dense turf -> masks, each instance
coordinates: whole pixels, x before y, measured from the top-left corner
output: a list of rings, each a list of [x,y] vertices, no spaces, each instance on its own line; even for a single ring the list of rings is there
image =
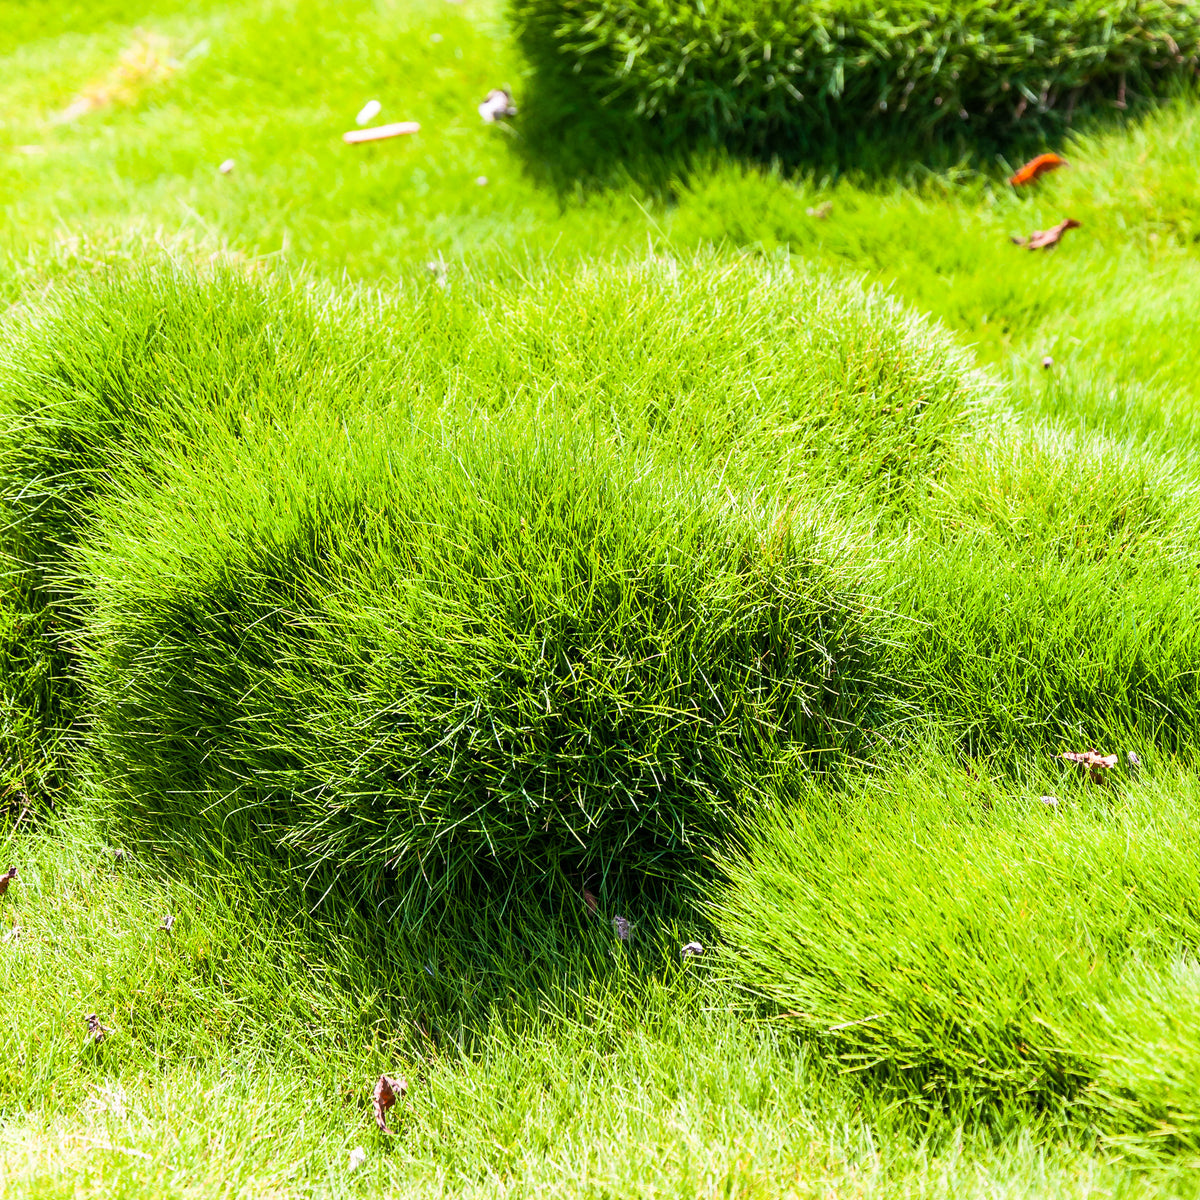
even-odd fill
[[[928,159],[932,134],[963,146],[1029,144],[1030,136],[1060,135],[1074,117],[1094,118],[1194,79],[1199,47],[1197,6],[1172,0],[1144,3],[1079,0],[1051,3],[863,3],[852,0],[716,0],[712,3],[511,0],[515,32],[533,68],[535,93],[542,119],[569,130],[591,114],[645,131],[655,147],[670,154],[700,139],[795,164],[830,158],[845,165],[873,144],[875,153],[895,156],[897,149]]]
[[[550,161],[537,122],[485,127],[473,108],[494,83],[529,94],[495,6],[421,3],[343,10],[295,4],[148,5],[135,32],[124,8],[20,5],[0,36],[0,248],[3,550],[0,869],[19,867],[0,904],[0,1171],[6,1195],[1197,1195],[1195,757],[1197,718],[1196,231],[1190,183],[1200,126],[1187,100],[1067,149],[1072,166],[1021,196],[964,171],[901,184],[770,174],[711,159],[656,192],[553,193],[590,152],[586,137]],[[425,126],[418,138],[352,151],[337,136],[370,94]],[[368,1093],[381,1070],[410,1080],[390,1137],[374,1129]],[[1084,225],[1044,256],[1007,241],[1071,213]],[[1092,745],[1121,757],[1101,783],[1056,756]],[[89,1042],[88,1012],[110,1032]]]

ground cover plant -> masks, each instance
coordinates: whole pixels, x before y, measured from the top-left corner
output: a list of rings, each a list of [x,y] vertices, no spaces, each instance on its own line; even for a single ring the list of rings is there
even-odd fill
[[[698,139],[793,162],[861,154],[872,141],[928,154],[930,135],[1010,145],[1062,132],[1076,114],[1127,107],[1130,96],[1160,96],[1196,73],[1198,12],[1188,3],[938,4],[797,3],[793,0],[705,4],[514,1],[511,7],[518,39],[533,68],[536,103],[547,110],[542,119],[568,127],[590,111],[624,126],[631,115],[666,154],[686,149]]]
[[[540,184],[522,64],[498,5],[379,4],[351,13],[298,1],[124,10],[20,5],[0,47],[0,416],[3,775],[0,822],[0,1172],[6,1195],[1197,1195],[1195,797],[1197,546],[1194,105],[1189,98],[1062,147],[1070,165],[1022,193],[998,184],[1018,164],[875,180],[780,174],[711,158],[647,191],[561,192]],[[422,134],[371,149],[340,142],[370,92]],[[501,83],[513,88],[519,114],[501,128],[480,122],[475,105]],[[1082,226],[1045,255],[1009,242],[1070,215]],[[381,1073],[408,1085],[379,1131],[370,1094]],[[1090,772],[1060,755],[1093,748],[1117,762]]]
[[[747,986],[776,1000],[787,1018],[831,1043],[847,1065],[916,1083],[928,1093],[964,1086],[1101,1109],[1117,1134],[1149,1126],[1162,1139],[1194,1142],[1198,1109],[1189,1081],[1195,1077],[1196,848],[1191,844],[1189,781],[1176,778],[1177,812],[1165,810],[1163,796],[1126,783],[1117,796],[1071,781],[1044,779],[1060,796],[1005,796],[964,805],[952,781],[956,768],[930,755],[930,773],[873,781],[832,807],[813,794],[791,804],[786,816],[756,823],[748,853],[731,864],[729,896],[717,902],[735,946],[735,971]]]

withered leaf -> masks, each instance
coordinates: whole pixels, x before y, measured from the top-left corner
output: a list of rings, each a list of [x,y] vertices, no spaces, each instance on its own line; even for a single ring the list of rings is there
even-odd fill
[[[598,910],[598,898],[592,892],[585,888],[582,893],[584,901],[590,913],[595,914]]]
[[[703,945],[696,941],[685,944],[681,949],[681,956],[684,958],[699,956],[703,954],[704,950]]]
[[[399,1098],[403,1098],[407,1092],[407,1082],[402,1076],[394,1079],[381,1074],[375,1086],[373,1094],[373,1107],[376,1123],[383,1132],[391,1134],[386,1122],[386,1112]]]
[[[1082,752],[1064,752],[1060,755],[1063,759],[1077,764],[1087,770],[1090,778],[1095,781],[1102,779],[1104,771],[1113,769],[1118,761],[1118,755],[1104,755],[1093,748]]]
[[[103,1041],[110,1031],[103,1026],[98,1016],[94,1013],[89,1013],[85,1018],[87,1025],[87,1038],[94,1044],[98,1044]]]
[[[1014,236],[1011,240],[1016,244],[1031,250],[1044,249],[1057,245],[1067,230],[1081,227],[1081,223],[1073,218],[1067,218],[1048,230],[1034,231],[1027,239]]]
[[[175,922],[175,917],[171,914],[167,914],[160,922],[156,929],[161,931],[170,932]]]
[[[629,921],[622,916],[616,916],[613,920],[613,925],[620,940],[625,941],[629,939],[631,932],[631,926]]]
[[[1141,767],[1141,761],[1138,755],[1133,750],[1127,751],[1127,761],[1130,768],[1135,770]]]
[[[18,875],[18,870],[15,866],[11,866],[6,872],[0,875],[0,896],[3,896],[7,890],[9,883]]]
[[[833,208],[832,201],[826,200],[817,205],[806,208],[806,214],[809,216],[819,220],[826,220],[832,212]]]

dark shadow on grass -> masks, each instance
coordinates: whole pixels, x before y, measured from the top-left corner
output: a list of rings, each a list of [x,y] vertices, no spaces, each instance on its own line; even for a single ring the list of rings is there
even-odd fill
[[[867,187],[898,180],[911,184],[932,174],[965,173],[1005,179],[1013,169],[1039,153],[1068,150],[1073,137],[1109,134],[1146,119],[1167,103],[1198,98],[1197,88],[1180,84],[1163,99],[1128,92],[1120,103],[1115,99],[1067,110],[1049,109],[1043,113],[946,121],[936,133],[923,132],[901,117],[880,113],[866,123],[847,119],[831,106],[822,124],[803,128],[764,121],[722,130],[664,117],[647,117],[585,94],[569,75],[531,75],[514,131],[514,150],[530,177],[555,191],[562,202],[592,191],[633,187],[660,201],[675,197],[699,164],[710,162],[714,153],[794,175],[833,179],[845,178]]]

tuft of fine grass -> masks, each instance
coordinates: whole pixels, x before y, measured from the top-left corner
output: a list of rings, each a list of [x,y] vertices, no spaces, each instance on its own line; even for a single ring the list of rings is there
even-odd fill
[[[936,139],[977,147],[1059,134],[1080,114],[1124,110],[1131,100],[1162,95],[1194,79],[1198,52],[1196,9],[1191,3],[1101,3],[1097,0],[998,6],[986,3],[917,5],[903,0],[881,5],[832,0],[804,4],[785,0],[709,4],[581,2],[565,6],[552,0],[512,0],[510,7],[517,39],[529,61],[539,103],[566,133],[581,125],[585,135],[605,121],[644,127],[660,152],[677,153],[698,140],[793,163],[827,160],[851,162],[867,131],[876,140],[876,156],[903,149],[926,160]]]
[[[1067,767],[1025,769],[1020,786],[1004,791],[928,753],[919,767],[891,770],[831,798],[812,789],[799,789],[774,816],[757,818],[744,853],[723,859],[727,882],[713,905],[735,977],[853,1070],[928,1099],[982,1092],[1089,1111],[1107,1135],[1147,1146],[1160,1139],[1195,1148],[1200,1129],[1193,1013],[1199,1000],[1194,959],[1200,944],[1200,850],[1192,834],[1197,800],[1191,776],[1156,758],[1153,776],[1140,782],[1118,772],[1106,786],[1071,777]]]

